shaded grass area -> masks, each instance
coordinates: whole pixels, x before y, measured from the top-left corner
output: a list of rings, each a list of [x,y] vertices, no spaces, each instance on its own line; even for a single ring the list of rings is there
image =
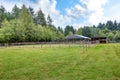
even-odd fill
[[[47,47],[42,48],[24,47],[19,48],[15,47],[11,48],[12,47],[6,48],[1,48],[0,51],[0,79],[3,80],[120,80],[120,44],[103,44],[101,45],[97,45],[93,46],[90,48],[84,54],[81,47],[79,46],[63,47],[65,46],[59,47],[51,47],[53,48]]]

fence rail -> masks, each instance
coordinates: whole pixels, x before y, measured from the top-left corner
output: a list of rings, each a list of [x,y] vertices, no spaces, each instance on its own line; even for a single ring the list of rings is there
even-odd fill
[[[89,47],[93,46],[92,45],[90,41],[83,41],[79,42],[29,42],[15,43],[0,43],[1,48],[9,47],[10,48],[48,48],[57,47],[61,48],[68,47],[76,46],[82,48],[82,53],[85,53],[89,48]]]
[[[87,41],[83,41],[79,42],[27,42],[13,43],[0,43],[1,48],[3,45],[3,47],[6,46],[16,46],[29,45],[52,45],[59,44],[57,45],[61,44],[70,45],[74,45],[87,44],[91,44],[91,42]]]

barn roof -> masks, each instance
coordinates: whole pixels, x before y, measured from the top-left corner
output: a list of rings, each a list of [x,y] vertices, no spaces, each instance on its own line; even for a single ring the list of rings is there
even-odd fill
[[[74,34],[73,35],[67,36],[66,35],[65,39],[83,39],[90,40],[90,38],[85,36]]]

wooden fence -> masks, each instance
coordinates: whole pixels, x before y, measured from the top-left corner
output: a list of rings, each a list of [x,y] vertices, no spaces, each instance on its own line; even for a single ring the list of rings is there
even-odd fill
[[[74,46],[72,45],[76,46],[74,45],[78,46],[77,45],[79,46],[87,44],[87,45],[91,45],[91,42],[87,41],[81,41],[77,42],[27,42],[13,43],[0,43],[0,46],[3,47],[15,46],[19,46],[30,45],[35,45],[33,46],[37,45],[41,45],[44,46],[45,45],[49,45],[50,47],[55,45],[58,46],[56,45],[60,46],[64,46],[62,45],[67,46]]]

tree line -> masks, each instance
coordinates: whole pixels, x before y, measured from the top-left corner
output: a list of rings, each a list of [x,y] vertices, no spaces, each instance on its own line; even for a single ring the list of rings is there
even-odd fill
[[[89,37],[103,36],[108,37],[109,40],[112,41],[116,41],[120,39],[120,23],[119,23],[115,21],[108,21],[105,23],[100,23],[96,26],[87,26],[81,27],[78,29],[74,29],[74,27],[70,25],[66,25],[64,29],[59,26],[58,27],[54,26],[53,21],[50,15],[47,16],[47,18],[45,18],[45,15],[41,9],[40,9],[35,13],[34,9],[31,7],[28,8],[23,4],[21,8],[17,7],[17,5],[14,6],[11,12],[7,12],[4,6],[0,6],[0,43],[4,43],[9,42],[7,43],[18,42],[36,42],[53,41],[65,39],[63,38],[68,35],[77,34]]]
[[[103,37],[107,37],[109,41],[116,42],[120,40],[120,23],[119,22],[108,20],[110,21],[108,21],[105,23],[99,23],[96,27],[95,25],[91,26],[84,26],[83,28],[79,28],[77,32],[79,34],[90,37],[100,37],[98,36]]]
[[[21,8],[21,9],[19,8],[15,5],[12,10],[11,12],[7,12],[3,6],[0,7],[0,41],[1,43],[6,42],[10,42],[8,43],[15,42],[32,42],[47,41],[51,41],[63,39],[64,35],[63,34],[59,29],[62,29],[60,28],[61,27],[57,28],[52,24],[52,20],[49,14],[47,18],[48,19],[46,19],[44,14],[40,8],[35,14],[33,8],[29,7],[28,9],[24,4]]]

